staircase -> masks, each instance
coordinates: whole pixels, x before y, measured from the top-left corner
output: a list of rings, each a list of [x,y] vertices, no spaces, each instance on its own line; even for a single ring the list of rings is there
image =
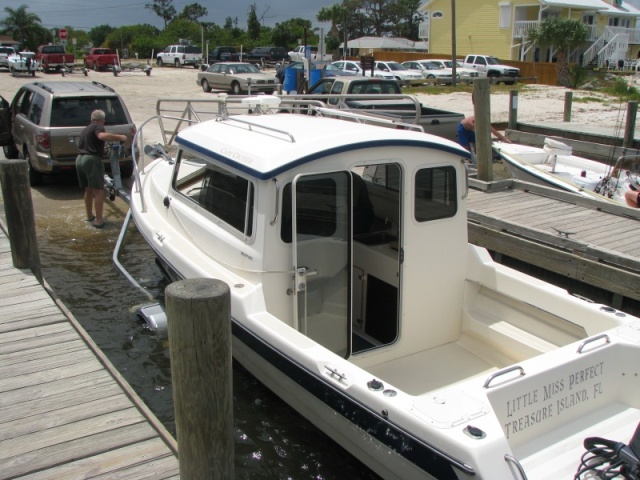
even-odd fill
[[[628,51],[629,39],[629,34],[625,32],[617,32],[611,28],[607,27],[605,31],[583,54],[582,65],[584,66],[591,65],[599,67],[604,67],[608,64],[615,64],[620,60],[624,60]]]

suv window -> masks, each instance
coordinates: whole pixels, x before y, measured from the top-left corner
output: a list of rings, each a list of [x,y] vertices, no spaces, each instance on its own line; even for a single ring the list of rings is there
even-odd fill
[[[91,114],[93,110],[100,109],[105,112],[105,125],[118,125],[127,124],[128,121],[122,105],[117,97],[95,97],[63,98],[54,98],[52,106],[50,125],[52,127],[68,127],[86,125],[90,124]]]
[[[201,54],[202,52],[201,48],[196,46],[185,46],[184,49],[185,53],[190,54]]]
[[[44,107],[45,99],[41,94],[35,94],[32,99],[29,110],[27,116],[30,121],[39,126],[42,115]]]
[[[14,49],[10,47],[0,47],[0,53],[11,54],[15,53],[14,52]]]

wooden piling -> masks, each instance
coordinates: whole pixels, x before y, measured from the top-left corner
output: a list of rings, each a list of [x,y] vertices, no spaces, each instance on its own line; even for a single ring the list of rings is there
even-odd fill
[[[634,142],[636,123],[636,119],[638,107],[638,101],[629,101],[627,104],[627,112],[625,128],[624,137],[624,141],[623,146],[627,148],[633,148]]]
[[[4,160],[0,161],[0,184],[2,189],[8,230],[14,268],[22,269],[30,269],[41,284],[43,283],[36,233],[34,211],[29,182],[27,161],[23,159],[13,160]]]
[[[572,104],[573,92],[565,92],[564,108],[563,117],[563,121],[565,122],[569,122],[571,121],[572,109]]]
[[[221,281],[212,279],[189,279],[173,283],[165,290],[174,405],[179,454],[180,476],[185,479],[234,479],[233,414],[230,302],[230,291],[228,285]]]
[[[475,124],[476,149],[477,161],[477,178],[482,181],[489,182],[493,180],[492,149],[491,144],[490,103],[490,85],[488,77],[474,81],[474,102]]]
[[[510,90],[509,110],[508,127],[511,130],[517,130],[517,119],[519,94],[518,90]]]

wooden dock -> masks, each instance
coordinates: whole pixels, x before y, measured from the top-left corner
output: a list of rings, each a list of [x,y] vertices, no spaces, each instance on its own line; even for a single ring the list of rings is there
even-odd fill
[[[158,479],[179,478],[176,442],[135,393],[46,284],[40,285],[31,272],[14,268],[8,240],[0,222],[0,478],[58,479],[115,478],[128,479],[153,477]]]
[[[467,208],[468,212],[469,241],[498,253],[613,293],[611,305],[620,309],[624,297],[639,301],[640,297],[640,244],[638,235],[640,231],[640,211],[561,191],[514,180],[486,183],[471,179]]]

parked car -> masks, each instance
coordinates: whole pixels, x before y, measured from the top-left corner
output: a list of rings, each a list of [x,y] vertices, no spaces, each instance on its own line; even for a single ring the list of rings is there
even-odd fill
[[[341,70],[354,73],[354,74],[362,76],[371,76],[371,70],[368,69],[364,71],[360,63],[355,61],[342,61],[337,61],[331,63]],[[395,76],[391,72],[387,72],[379,70],[374,68],[373,73],[373,77],[389,79],[395,80]]]
[[[63,45],[54,45],[49,44],[45,45],[41,45],[37,48],[35,58],[40,64],[45,72],[52,70],[61,70],[75,65],[75,57],[73,53],[66,53]]]
[[[14,48],[5,46],[0,46],[0,67],[1,67],[9,68],[8,60],[7,60],[9,56],[14,55],[16,52]]]
[[[375,68],[381,71],[391,73],[399,83],[400,85],[407,86],[415,85],[424,83],[424,76],[418,72],[414,72],[409,70],[400,63],[393,61],[375,61]]]
[[[475,78],[479,78],[479,72],[476,70],[464,67],[461,61],[456,61],[456,79],[464,82],[468,82]],[[429,59],[425,61],[427,61],[435,64],[444,69],[447,68],[452,70],[453,66],[453,61],[450,59]]]
[[[246,58],[246,54],[243,55],[244,58],[241,59],[241,54],[237,51],[235,47],[231,46],[218,46],[209,52],[207,58],[207,63],[210,65],[220,62],[233,62],[242,61]]]
[[[278,63],[284,63],[284,61],[288,59],[288,53],[286,49],[281,47],[256,47],[250,51],[247,56],[246,61],[263,65],[274,65]]]
[[[125,147],[125,155],[120,162],[121,177],[126,178],[132,176],[133,168],[131,152],[131,141],[135,134],[136,128],[122,99],[111,87],[95,82],[36,82],[23,84],[9,105],[0,101],[0,129],[10,129],[10,135],[5,131],[0,131],[5,158],[16,159],[21,155],[28,162],[30,185],[36,186],[42,183],[45,174],[54,174],[75,169],[75,160],[78,153],[77,147],[81,131],[90,123],[92,110],[100,109],[105,112],[105,127],[110,133],[125,134],[128,138]],[[103,155],[103,162],[109,168],[110,164],[108,156]]]
[[[197,69],[203,60],[202,51],[200,47],[192,45],[171,45],[166,47],[165,51],[158,54],[156,58],[158,67],[162,67],[164,65],[173,65],[176,67],[181,67],[185,65],[190,65]]]
[[[493,56],[487,55],[470,54],[465,57],[463,64],[464,67],[475,69],[481,77],[487,77],[493,79],[506,79],[504,84],[512,84],[516,83],[517,79],[520,75],[520,71],[518,68],[503,64],[499,59]]]
[[[119,64],[119,59],[117,54],[108,48],[92,48],[88,54],[84,55],[84,65],[86,69],[92,68],[96,71],[102,69],[113,68]]]
[[[403,65],[407,68],[417,72],[421,72],[424,78],[433,81],[438,84],[452,84],[452,73],[451,69],[445,68],[441,68],[437,63],[431,62],[428,60],[420,60],[418,61],[411,61],[403,62]]]
[[[240,94],[251,91],[251,93],[263,92],[270,94],[276,90],[278,85],[278,81],[276,77],[262,72],[254,64],[241,62],[220,62],[210,66],[206,71],[198,72],[196,83],[206,92],[210,92],[213,89],[218,89],[230,92],[234,94]]]
[[[332,55],[328,53],[318,54],[318,46],[308,46],[300,45],[293,50],[288,52],[289,59],[291,62],[300,61],[307,56],[306,48],[310,49],[309,50],[309,58],[314,61],[332,61]]]
[[[330,108],[344,109],[357,111],[362,114],[371,114],[376,117],[398,122],[420,125],[425,132],[444,137],[456,141],[458,123],[465,117],[460,113],[437,109],[420,104],[415,96],[402,94],[401,88],[396,80],[362,77],[339,77],[323,78],[312,85],[306,95],[295,95],[298,100],[305,98],[322,101]],[[348,94],[354,97],[341,97]],[[389,99],[389,94],[396,97]],[[380,99],[375,98],[380,95]]]
[[[311,61],[311,69],[322,69],[322,77],[345,76],[351,76],[356,75],[356,73],[339,69],[338,67],[329,62],[317,62]],[[304,63],[301,61],[296,61],[280,67],[276,70],[276,77],[279,81],[280,84],[284,84],[285,73],[287,68],[291,68],[297,70],[304,70]]]

